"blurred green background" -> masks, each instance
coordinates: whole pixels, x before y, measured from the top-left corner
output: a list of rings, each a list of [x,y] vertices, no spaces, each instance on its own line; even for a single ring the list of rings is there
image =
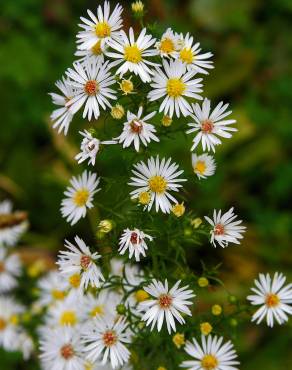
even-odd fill
[[[230,248],[228,253],[221,253],[220,257],[223,261],[224,279],[228,288],[245,297],[252,281],[260,271],[283,271],[291,278],[292,255],[291,250],[292,213],[291,209],[292,169],[291,157],[292,119],[291,105],[292,99],[292,47],[291,28],[292,2],[288,0],[246,0],[242,1],[224,0],[154,0],[145,2],[148,10],[147,18],[152,22],[157,21],[157,27],[162,31],[170,26],[177,31],[192,33],[202,45],[203,50],[214,52],[215,68],[205,80],[205,95],[216,101],[220,99],[230,102],[239,132],[216,151],[218,170],[215,176],[199,187],[194,195],[192,206],[196,207],[196,199],[200,199],[200,212],[207,212],[216,207],[228,208],[234,204],[240,216],[249,227],[242,248]],[[0,198],[10,197],[19,209],[28,210],[32,229],[25,240],[31,254],[43,253],[58,250],[64,237],[72,233],[71,227],[60,217],[59,206],[64,188],[70,175],[78,170],[73,157],[77,151],[79,140],[72,132],[78,132],[78,124],[74,122],[68,138],[56,135],[50,128],[49,116],[53,107],[47,92],[55,91],[54,83],[74,60],[75,38],[79,16],[85,15],[87,8],[95,9],[97,1],[71,0],[17,0],[0,2],[0,93],[1,115],[0,156],[1,169],[0,178]],[[268,370],[285,370],[291,368],[292,359],[291,348],[292,333],[291,322],[286,326],[269,330],[262,326],[249,325],[239,326],[237,342],[243,370],[263,369]],[[130,22],[130,14],[128,9],[124,14],[126,27]],[[125,6],[131,2],[119,1]],[[80,228],[84,228],[87,223],[81,223]]]

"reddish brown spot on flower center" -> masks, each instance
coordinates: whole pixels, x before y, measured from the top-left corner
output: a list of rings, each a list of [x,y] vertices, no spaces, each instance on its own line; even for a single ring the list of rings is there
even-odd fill
[[[84,87],[84,90],[86,94],[91,96],[96,95],[96,94],[99,90],[99,86],[97,82],[98,81],[92,80],[88,80],[90,81],[87,81]]]
[[[0,317],[0,331],[4,330],[6,328],[6,324],[7,325],[5,320]]]
[[[221,224],[217,224],[216,226],[215,224],[214,230],[214,234],[217,235],[224,235],[224,226]]]
[[[3,273],[5,270],[5,265],[1,260],[0,262],[0,273]]]
[[[266,296],[266,298],[265,302],[268,307],[275,307],[279,304],[280,300],[278,296],[275,294],[271,293]]]
[[[132,132],[137,133],[137,134],[140,133],[141,133],[141,132],[143,128],[143,127],[142,123],[136,120],[133,120],[130,124],[130,125]]]
[[[134,231],[131,235],[131,236],[130,240],[132,244],[138,244],[140,241],[137,233],[135,232]]]
[[[89,256],[85,255],[83,255],[80,260],[80,264],[82,268],[82,269],[86,270],[91,262],[91,258]]]
[[[170,295],[164,294],[159,297],[159,304],[161,308],[169,308],[172,303],[172,297]]]
[[[67,344],[63,346],[60,350],[61,356],[65,359],[67,360],[73,357],[74,355],[74,350],[71,344]]]
[[[117,339],[117,337],[114,331],[106,331],[103,335],[103,341],[106,347],[107,346],[111,346],[116,343]]]
[[[201,123],[201,128],[202,132],[207,133],[211,133],[213,131],[214,125],[212,121],[210,120],[206,120]]]

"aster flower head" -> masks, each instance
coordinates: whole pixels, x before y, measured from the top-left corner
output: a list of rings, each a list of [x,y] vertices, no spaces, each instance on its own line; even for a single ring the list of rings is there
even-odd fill
[[[18,241],[22,235],[28,228],[27,215],[25,212],[21,212],[19,211],[13,212],[13,207],[12,202],[8,200],[3,200],[5,201],[0,202],[0,246],[10,247],[15,246]]]
[[[181,281],[178,281],[169,291],[168,282],[166,279],[164,284],[161,282],[154,279],[150,285],[143,288],[152,298],[140,303],[139,310],[145,312],[141,319],[146,322],[146,326],[151,325],[151,331],[154,327],[156,325],[159,332],[161,330],[164,320],[166,321],[167,329],[170,335],[172,330],[176,332],[175,318],[181,325],[186,322],[181,314],[192,316],[191,315],[191,310],[187,307],[193,303],[191,300],[195,295],[192,290],[188,290],[188,286],[183,287],[179,287]]]
[[[200,155],[194,154],[192,154],[192,166],[195,174],[196,174],[199,179],[204,179],[208,177],[213,175],[215,172],[216,166],[215,162],[214,157],[205,153]]]
[[[69,285],[62,275],[59,271],[50,271],[44,276],[38,280],[37,285],[40,292],[40,296],[38,302],[42,306],[47,306],[53,304],[58,301],[64,299],[69,289]]]
[[[101,189],[97,189],[100,179],[99,177],[98,179],[96,174],[89,171],[84,171],[81,176],[76,177],[72,177],[70,181],[70,187],[69,185],[64,193],[66,198],[62,200],[61,207],[61,212],[63,217],[69,222],[73,225],[77,223],[80,219],[85,217],[87,212],[87,208],[89,209],[93,207],[93,195]]]
[[[165,57],[169,58],[172,57],[176,57],[178,54],[178,52],[181,47],[181,43],[180,36],[176,33],[174,33],[172,29],[168,28],[163,34],[161,38],[155,45],[161,57]]]
[[[96,261],[102,257],[96,252],[92,253],[89,248],[82,239],[77,236],[75,238],[75,242],[77,246],[73,244],[66,240],[65,243],[65,247],[68,249],[64,251],[60,251],[59,256],[57,263],[59,266],[61,273],[67,276],[71,276],[77,274],[81,276],[80,287],[86,289],[90,285],[93,287],[100,287],[100,282],[104,280],[104,278],[101,272],[99,267],[96,265]]]
[[[240,244],[239,240],[243,238],[242,233],[244,233],[247,227],[239,225],[243,222],[240,220],[235,221],[237,215],[233,213],[234,208],[233,207],[228,211],[222,215],[221,209],[218,212],[214,209],[213,216],[213,220],[206,216],[204,217],[212,227],[211,234],[211,242],[216,248],[216,241],[222,248],[226,247],[230,243]]]
[[[88,160],[88,164],[91,165],[90,164],[94,166],[95,164],[96,157],[100,150],[102,145],[116,144],[117,142],[114,140],[102,141],[92,136],[92,134],[86,130],[78,132],[83,136],[83,139],[80,148],[81,151],[75,157],[79,164],[87,160]]]
[[[12,254],[8,255],[5,248],[0,246],[0,293],[8,292],[14,288],[18,285],[17,279],[21,273],[21,262],[19,256],[16,254]]]
[[[116,321],[110,318],[106,319],[94,318],[94,326],[88,327],[86,331],[83,336],[84,343],[85,341],[84,351],[86,355],[86,359],[93,363],[102,358],[101,365],[105,365],[108,361],[114,369],[128,362],[130,353],[124,343],[130,343],[130,334],[128,329],[126,319],[121,317]]]
[[[52,99],[53,104],[59,106],[59,108],[53,111],[50,117],[53,123],[53,128],[58,130],[58,134],[64,132],[64,135],[67,135],[69,127],[74,115],[70,110],[70,104],[67,103],[73,98],[75,94],[75,88],[71,85],[69,80],[63,77],[63,79],[59,80],[55,83],[56,87],[60,90],[61,94],[55,93],[49,93]]]
[[[164,115],[167,115],[172,118],[174,114],[179,118],[181,114],[186,117],[190,115],[193,109],[187,99],[189,98],[201,100],[202,84],[201,85],[202,78],[193,79],[197,72],[196,70],[187,71],[185,64],[178,60],[170,60],[172,61],[163,60],[163,71],[159,66],[155,70],[151,85],[152,89],[148,95],[148,100],[153,101],[163,99],[158,112],[164,112]]]
[[[84,104],[83,118],[87,117],[90,122],[93,116],[96,120],[100,115],[100,107],[105,111],[107,107],[111,108],[111,104],[109,100],[116,100],[115,91],[109,87],[115,83],[114,77],[110,72],[110,68],[107,60],[104,64],[102,59],[87,58],[82,64],[76,61],[73,65],[73,68],[69,68],[66,73],[70,81],[70,85],[74,88],[74,96],[66,103],[66,107],[69,107],[69,111],[73,114],[80,110]]]
[[[195,69],[199,73],[208,74],[207,69],[211,69],[214,68],[213,63],[210,59],[214,55],[210,52],[202,54],[201,53],[200,43],[198,42],[194,44],[194,38],[188,32],[185,37],[181,34],[180,39],[181,45],[182,45],[178,55],[179,60],[186,64],[188,70]]]
[[[257,310],[252,317],[252,321],[254,321],[258,324],[266,318],[267,325],[273,328],[275,320],[280,325],[288,321],[288,315],[292,315],[292,283],[285,285],[286,277],[281,273],[276,272],[272,278],[269,274],[259,274],[259,278],[255,280],[256,287],[250,289],[255,293],[246,297],[252,305],[262,306]]]
[[[43,369],[48,370],[54,369],[71,370],[84,370],[85,361],[84,361],[82,353],[82,346],[79,332],[71,327],[66,327],[50,328],[44,328],[40,342],[40,358]]]
[[[185,346],[185,350],[187,354],[193,358],[192,360],[183,361],[180,367],[186,368],[190,370],[238,370],[237,366],[239,363],[237,360],[237,355],[234,349],[233,344],[229,341],[223,344],[223,337],[211,336],[212,335],[207,336],[201,335],[201,344],[193,337],[192,342],[188,341]]]
[[[134,255],[136,262],[140,261],[140,256],[141,254],[144,258],[146,255],[146,251],[148,248],[146,241],[147,240],[152,241],[153,240],[152,236],[151,236],[136,228],[132,230],[128,228],[123,231],[123,233],[121,237],[120,236],[119,245],[119,252],[122,256],[128,249],[129,253],[129,258],[132,258]]]
[[[116,314],[116,307],[120,300],[120,295],[115,292],[104,289],[97,294],[99,295],[94,295],[90,293],[84,296],[84,306],[85,314],[89,321],[91,326],[93,320],[95,318],[114,317]]]
[[[140,141],[146,147],[152,140],[158,142],[159,142],[159,138],[155,135],[156,131],[155,127],[151,124],[147,123],[147,120],[150,120],[154,115],[155,117],[156,112],[152,112],[142,118],[143,108],[140,105],[137,115],[134,114],[129,111],[127,113],[127,122],[124,123],[124,127],[122,132],[120,136],[115,139],[120,141],[118,142],[123,144],[123,148],[128,147],[133,144],[136,151],[139,151],[140,145]]]
[[[215,146],[222,143],[220,137],[227,138],[232,138],[232,132],[238,131],[237,129],[229,126],[237,121],[233,119],[229,119],[225,120],[225,118],[233,112],[231,111],[226,111],[229,105],[230,104],[223,104],[223,102],[220,102],[211,113],[210,101],[206,97],[202,103],[202,107],[197,103],[193,105],[193,110],[194,114],[191,115],[195,122],[189,123],[187,124],[192,128],[187,131],[187,135],[196,131],[196,135],[193,140],[193,145],[190,151],[193,151],[199,144],[201,141],[203,150],[211,151],[215,152]]]
[[[149,66],[158,66],[147,58],[158,54],[156,49],[151,49],[151,47],[156,41],[152,36],[146,34],[147,31],[145,27],[135,41],[134,31],[133,31],[132,26],[129,30],[129,36],[122,30],[120,33],[120,40],[111,40],[110,45],[114,52],[107,52],[106,55],[116,60],[111,63],[111,67],[123,64],[117,69],[116,74],[122,77],[126,72],[130,72],[140,77],[141,80],[145,83],[150,82],[153,72]]]
[[[89,18],[80,17],[82,23],[78,25],[83,29],[77,35],[77,40],[79,50],[91,50],[94,48],[104,48],[108,44],[110,40],[119,38],[119,32],[122,27],[122,21],[121,16],[123,9],[118,3],[111,14],[110,9],[110,1],[105,1],[102,8],[100,4],[97,9],[96,15],[88,9],[87,11]]]
[[[160,208],[163,213],[170,213],[172,207],[172,203],[177,203],[177,201],[170,193],[170,191],[178,192],[178,189],[183,186],[179,183],[187,180],[185,179],[178,178],[183,172],[183,170],[178,170],[178,165],[174,163],[171,163],[171,157],[167,161],[164,157],[160,162],[159,156],[155,157],[157,158],[151,157],[146,164],[142,161],[135,165],[132,172],[135,176],[131,178],[129,185],[136,187],[137,188],[130,193],[133,199],[138,198],[141,193],[145,193],[149,194],[149,201],[144,208],[150,211],[154,202],[156,213]]]

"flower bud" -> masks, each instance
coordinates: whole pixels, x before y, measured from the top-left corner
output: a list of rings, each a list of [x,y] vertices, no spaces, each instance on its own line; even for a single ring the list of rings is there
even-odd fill
[[[114,119],[118,119],[118,120],[122,118],[124,116],[125,112],[125,111],[122,105],[118,104],[116,104],[116,105],[112,107],[111,111],[111,115]]]
[[[180,204],[175,204],[172,208],[172,213],[177,217],[181,217],[185,212],[185,207],[183,202]]]
[[[212,325],[208,322],[204,322],[200,324],[200,330],[202,334],[206,336],[210,333],[211,333],[212,329],[213,329]]]
[[[222,311],[222,307],[218,304],[214,304],[216,305],[213,305],[211,310],[213,315],[216,316],[217,316],[221,315]]]
[[[116,307],[116,312],[121,315],[125,314],[126,312],[126,308],[124,304],[118,304]]]
[[[127,95],[133,93],[134,87],[132,80],[131,82],[131,77],[128,79],[121,79],[123,80],[119,83],[120,89],[123,93],[123,95]]]
[[[197,217],[199,218],[196,218],[192,220],[191,219],[191,224],[195,229],[199,227],[202,223],[203,222],[201,218]]]
[[[149,298],[149,294],[145,291],[141,289],[135,292],[135,297],[137,302],[142,302],[148,299]]]
[[[98,225],[98,231],[102,232],[103,233],[108,233],[112,230],[114,226],[112,221],[107,219],[103,220],[101,220]]]
[[[198,280],[198,285],[203,288],[208,286],[209,285],[209,281],[208,279],[204,277],[200,277]]]
[[[166,115],[165,114],[161,120],[161,124],[165,127],[169,127],[172,123],[172,118]]]
[[[185,344],[185,339],[184,334],[177,333],[173,336],[172,340],[176,347],[179,349],[181,348],[181,346]]]
[[[143,17],[144,13],[144,5],[142,1],[136,1],[132,3],[131,6],[133,12],[135,17],[139,18]]]

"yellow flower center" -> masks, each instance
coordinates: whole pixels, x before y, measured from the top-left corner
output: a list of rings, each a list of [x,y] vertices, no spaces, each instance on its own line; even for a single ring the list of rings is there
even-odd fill
[[[280,299],[279,298],[276,294],[271,293],[267,295],[266,298],[265,302],[268,307],[270,308],[275,307],[280,303]]]
[[[16,325],[15,326],[19,324],[19,316],[15,314],[16,315],[12,315],[9,319],[9,321],[12,325]]]
[[[174,51],[174,45],[173,41],[169,38],[163,38],[165,39],[161,40],[160,46],[160,50],[164,53],[170,53]]]
[[[74,202],[76,206],[80,207],[85,206],[87,201],[89,197],[89,191],[86,189],[81,189],[77,191],[76,192],[73,198],[73,202]]]
[[[182,334],[178,333],[174,335],[172,339],[173,342],[177,348],[181,348],[181,346],[185,344],[185,339],[184,334]]]
[[[148,299],[149,298],[149,294],[145,291],[141,289],[135,292],[135,298],[137,302],[142,302]]]
[[[94,80],[91,80],[87,81],[84,87],[84,90],[87,95],[92,96],[97,94],[99,90],[99,84]]]
[[[180,52],[180,59],[184,62],[188,64],[192,63],[195,57],[192,52],[191,49],[187,48],[183,48]]]
[[[179,204],[175,204],[172,208],[172,211],[175,216],[177,217],[181,217],[185,212],[185,207],[183,203]]]
[[[0,317],[0,331],[2,331],[6,328],[7,324],[5,320],[4,319]]]
[[[109,37],[111,34],[111,29],[110,25],[106,22],[100,22],[96,24],[95,29],[96,36],[100,37],[98,38],[102,38]]]
[[[95,55],[101,55],[102,53],[101,45],[101,41],[99,40],[98,40],[95,45],[91,48],[92,53]]]
[[[165,179],[161,176],[154,176],[150,178],[148,182],[150,190],[153,192],[160,193],[164,193],[167,187],[167,183]]]
[[[145,191],[139,194],[139,203],[145,205],[149,204],[150,200],[151,200],[151,196],[150,196],[149,192]]]
[[[197,162],[194,168],[194,172],[196,172],[197,174],[197,172],[202,175],[205,173],[206,169],[206,163],[203,161],[197,161]]]
[[[142,59],[142,54],[140,49],[135,44],[131,46],[130,45],[125,47],[124,50],[124,58],[125,60],[136,64],[140,62]]]
[[[175,98],[180,96],[183,95],[184,91],[185,91],[186,87],[185,83],[180,79],[177,78],[173,78],[168,80],[166,88],[168,96],[175,97]]]
[[[208,354],[204,356],[201,361],[201,366],[202,364],[203,369],[207,370],[211,370],[215,369],[218,365],[218,361],[215,356],[211,355],[212,354]]]
[[[131,80],[129,78],[128,80],[124,79],[123,79],[120,84],[120,88],[123,92],[125,95],[129,94],[133,91],[134,87],[134,86]]]
[[[69,277],[69,282],[72,287],[77,288],[79,287],[81,278],[80,279],[80,275],[77,273]]]
[[[53,289],[51,292],[52,297],[56,300],[60,300],[64,299],[65,295],[65,293],[66,292],[62,291],[56,289]]]
[[[213,329],[210,323],[208,322],[204,322],[200,324],[200,330],[203,335],[208,335],[212,330]]]
[[[104,313],[104,309],[103,305],[99,305],[95,307],[91,310],[90,315],[91,317],[95,317],[101,315],[105,314]]]
[[[68,310],[69,311],[64,311],[61,316],[59,321],[61,326],[62,325],[64,326],[67,325],[75,325],[77,321],[76,313],[74,311]]]

